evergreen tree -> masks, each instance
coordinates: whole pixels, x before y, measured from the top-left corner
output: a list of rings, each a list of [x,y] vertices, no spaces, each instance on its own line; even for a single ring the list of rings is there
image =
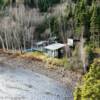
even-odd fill
[[[91,27],[91,31],[90,29],[91,33],[100,33],[100,6],[98,6],[98,5],[93,3],[92,7],[92,11],[91,24],[90,23]]]
[[[100,47],[100,5],[99,5],[95,2],[94,4],[93,2],[91,9],[92,9],[91,12],[92,13],[91,15],[92,17],[91,16],[90,30],[92,35],[91,36],[91,42],[92,42],[94,47]]]
[[[72,0],[72,2],[76,3],[76,0]]]
[[[91,6],[91,5],[93,1],[94,0],[85,0],[86,4],[90,6]]]
[[[41,12],[46,12],[47,11],[49,7],[54,6],[52,5],[56,4],[60,2],[60,0],[24,0],[24,4],[29,6],[30,7],[38,7]]]
[[[49,7],[54,6],[52,5],[56,4],[60,2],[60,0],[39,0],[38,2],[38,6],[41,12],[46,12],[47,11]]]
[[[0,0],[0,9],[4,7],[9,4],[10,4],[10,0]]]
[[[0,9],[3,5],[4,3],[4,0],[0,0]]]
[[[82,33],[84,35],[85,34],[87,30],[86,29],[88,26],[87,27],[89,20],[88,12],[86,4],[84,0],[79,0],[81,1],[77,2],[75,10],[75,15],[76,27],[75,25],[76,29],[76,31],[81,37]]]
[[[34,7],[35,5],[35,0],[24,0],[24,4],[30,6],[30,7]]]

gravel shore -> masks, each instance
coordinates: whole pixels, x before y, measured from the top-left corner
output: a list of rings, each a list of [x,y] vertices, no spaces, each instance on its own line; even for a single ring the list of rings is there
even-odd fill
[[[45,63],[37,61],[31,60],[27,58],[23,58],[19,56],[15,57],[17,56],[10,56],[7,54],[0,54],[0,62],[1,64],[4,63],[12,67],[12,68],[19,67],[23,67],[24,69],[28,69],[32,71],[46,76],[55,80],[59,82],[63,85],[69,87],[73,90],[74,90],[74,88],[80,80],[82,76],[81,74],[76,72],[70,71],[62,67],[57,67],[54,69],[50,69],[46,67]]]

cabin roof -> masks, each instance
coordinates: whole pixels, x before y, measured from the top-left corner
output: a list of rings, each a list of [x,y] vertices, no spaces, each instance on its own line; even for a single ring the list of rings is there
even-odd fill
[[[57,50],[64,47],[66,45],[64,44],[59,43],[56,43],[49,45],[45,47],[45,49],[52,50]]]
[[[42,45],[48,42],[46,41],[39,41],[41,42],[37,42],[36,45]]]

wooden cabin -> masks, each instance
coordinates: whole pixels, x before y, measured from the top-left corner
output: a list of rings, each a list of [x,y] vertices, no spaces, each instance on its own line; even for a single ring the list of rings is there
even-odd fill
[[[53,57],[61,58],[63,56],[64,52],[64,50],[65,44],[57,43],[53,43],[55,44],[51,44],[45,47],[46,53],[48,56]]]

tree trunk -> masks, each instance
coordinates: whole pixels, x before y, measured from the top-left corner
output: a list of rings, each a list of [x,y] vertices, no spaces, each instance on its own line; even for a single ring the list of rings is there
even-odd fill
[[[1,42],[2,46],[4,52],[5,51],[5,47],[4,42],[1,36],[0,37]]]
[[[87,68],[86,67],[85,57],[86,59],[85,55],[84,44],[85,41],[83,36],[85,31],[85,26],[83,24],[82,29],[81,39],[80,42],[81,40],[80,45],[80,53],[82,64],[84,72],[85,73]]]

